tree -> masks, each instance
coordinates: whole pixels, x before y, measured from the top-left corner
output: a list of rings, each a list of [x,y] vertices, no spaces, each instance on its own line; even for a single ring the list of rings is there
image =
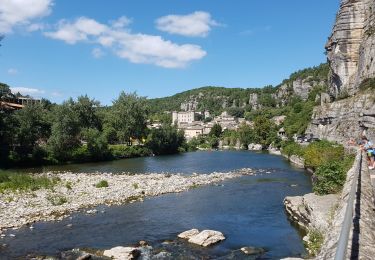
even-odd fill
[[[79,117],[77,113],[74,109],[74,104],[68,100],[61,105],[54,108],[53,115],[53,122],[52,126],[51,135],[48,141],[48,150],[53,158],[61,161],[65,161],[70,159],[72,155],[73,150],[80,146],[80,141],[79,137],[80,131],[80,124]]]
[[[176,127],[168,125],[164,125],[158,129],[152,129],[149,134],[146,142],[146,146],[151,149],[154,153],[158,155],[163,154],[172,154],[178,152],[180,147],[185,143],[185,139],[183,131],[178,131]]]
[[[25,159],[28,157],[33,157],[32,155],[40,151],[38,143],[45,143],[48,138],[50,134],[51,125],[47,120],[47,115],[48,111],[44,109],[40,103],[35,105],[29,105],[22,109],[14,112],[14,117],[17,124],[13,131],[14,133],[14,140],[16,144],[14,148],[20,159]]]
[[[125,92],[121,92],[119,98],[113,102],[113,106],[110,113],[107,114],[107,120],[110,126],[111,126],[115,129],[119,141],[125,143],[131,143],[132,138],[136,139],[140,139],[145,136],[147,127],[148,105],[147,107],[146,98],[138,97],[136,93],[126,94]]]
[[[210,131],[209,136],[220,137],[222,133],[222,128],[220,124],[214,124]]]
[[[83,138],[86,142],[87,150],[91,159],[102,159],[108,156],[108,143],[104,134],[99,131],[98,129],[92,128],[86,128],[81,131]]]
[[[91,99],[86,95],[84,96],[79,96],[77,100],[78,101],[74,103],[74,109],[77,113],[82,127],[89,128],[96,128],[100,130],[101,128],[101,123],[99,117],[97,113],[97,109],[100,105],[100,102],[93,99]]]
[[[270,120],[263,116],[259,116],[255,118],[254,123],[254,140],[255,142],[263,145],[263,146],[267,146],[277,139],[276,127],[275,126]]]
[[[241,124],[238,130],[239,138],[240,142],[243,146],[247,147],[249,144],[254,142],[254,132],[252,128],[248,125],[246,123],[242,123],[244,124]]]

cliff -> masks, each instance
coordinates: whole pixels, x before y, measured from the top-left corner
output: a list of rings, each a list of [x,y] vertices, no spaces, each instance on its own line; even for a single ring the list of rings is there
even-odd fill
[[[329,91],[332,96],[337,97],[349,95],[353,95],[358,92],[360,84],[364,80],[375,76],[375,65],[373,60],[375,52],[374,46],[375,40],[374,13],[375,2],[372,0],[342,0],[340,7],[332,33],[326,45],[328,60],[330,67],[329,81],[330,85]]]
[[[315,108],[313,114],[311,123],[306,131],[322,139],[327,139],[333,141],[337,141],[344,144],[351,138],[357,138],[362,134],[366,134],[370,139],[375,140],[375,67],[374,59],[375,55],[375,0],[342,0],[333,30],[332,34],[329,39],[326,46],[330,70],[329,75],[329,86],[328,88],[330,96],[338,100],[330,104],[330,99],[323,95],[321,105]]]

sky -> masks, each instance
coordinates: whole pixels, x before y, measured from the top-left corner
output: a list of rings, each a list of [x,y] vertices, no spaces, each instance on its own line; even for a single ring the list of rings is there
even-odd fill
[[[9,85],[13,90],[36,97],[43,97],[59,103],[68,98],[86,94],[106,105],[111,104],[121,91],[132,92],[151,98],[169,96],[189,89],[207,86],[240,87],[245,88],[279,84],[284,79],[297,70],[316,65],[326,61],[324,46],[331,32],[339,5],[339,0],[239,0],[233,1],[221,0],[65,0],[0,0],[0,35],[4,35],[0,49],[0,81]]]

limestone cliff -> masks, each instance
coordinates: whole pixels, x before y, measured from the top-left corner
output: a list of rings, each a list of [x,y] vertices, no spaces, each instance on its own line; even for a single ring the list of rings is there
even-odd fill
[[[311,133],[320,138],[345,143],[351,138],[357,138],[363,133],[375,141],[375,94],[374,87],[375,81],[370,79],[375,78],[375,65],[374,61],[375,53],[375,0],[342,0],[333,30],[332,34],[326,46],[330,68],[329,79],[329,94],[339,100],[329,104],[326,96],[320,106],[315,108],[313,114],[312,121],[306,132]],[[362,89],[364,82],[370,82],[367,90]]]
[[[326,139],[344,144],[351,138],[358,138],[364,132],[370,139],[375,140],[375,94],[371,90],[364,93],[360,93],[352,97],[331,103],[324,103],[320,106],[314,109],[312,121],[305,133],[310,133],[322,139]]]
[[[359,86],[364,79],[374,77],[375,67],[373,60],[375,52],[374,47],[375,40],[374,27],[374,13],[375,1],[371,0],[342,0],[333,30],[332,34],[327,42],[326,47],[330,69],[330,74],[329,78],[330,84],[330,94],[335,97],[349,95],[353,95],[358,92]]]

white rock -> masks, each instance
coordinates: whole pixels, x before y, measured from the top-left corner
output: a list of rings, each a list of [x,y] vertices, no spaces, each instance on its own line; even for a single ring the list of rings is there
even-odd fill
[[[208,230],[204,230],[198,234],[191,237],[190,238],[188,241],[188,242],[206,247],[219,242],[225,239],[224,235],[220,232],[218,231]]]
[[[113,259],[123,260],[127,260],[136,259],[137,256],[139,256],[139,252],[140,253],[138,249],[133,247],[123,247],[119,246],[111,249],[107,250],[104,251],[103,256],[105,256],[109,257]]]
[[[179,238],[186,239],[190,239],[191,237],[196,235],[199,234],[199,230],[197,229],[190,229],[192,230],[188,230],[183,232],[178,235]]]

